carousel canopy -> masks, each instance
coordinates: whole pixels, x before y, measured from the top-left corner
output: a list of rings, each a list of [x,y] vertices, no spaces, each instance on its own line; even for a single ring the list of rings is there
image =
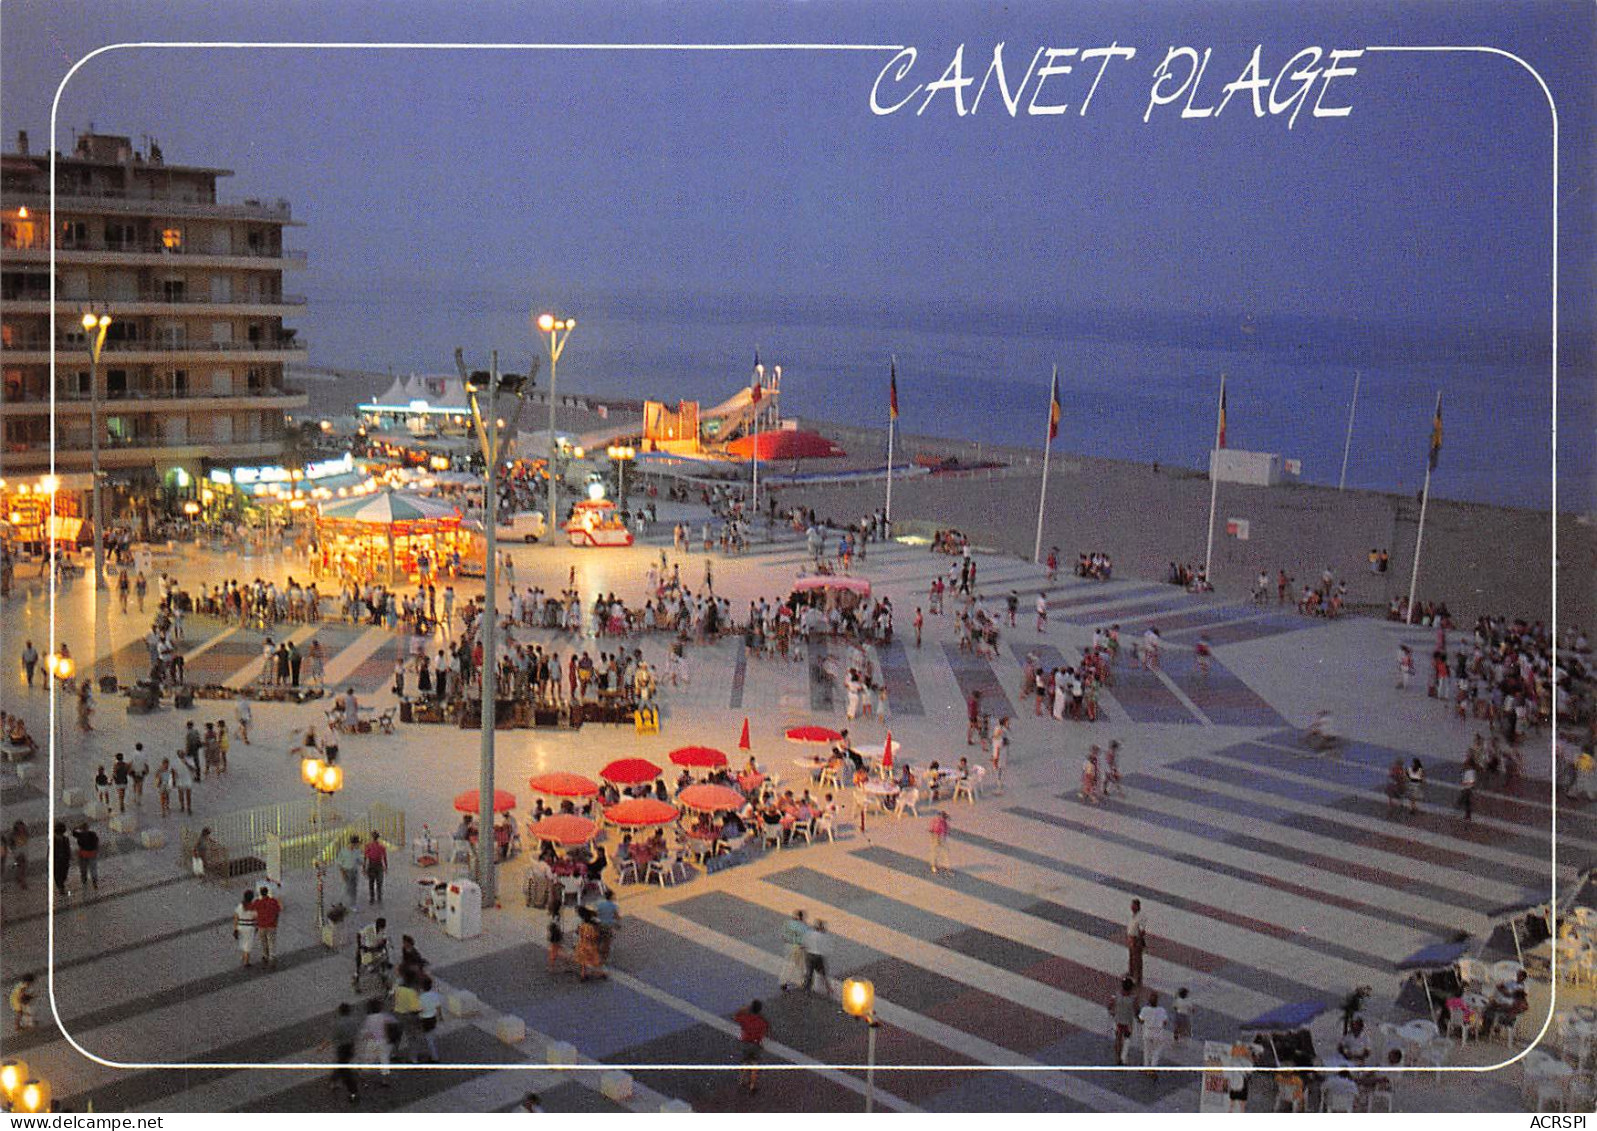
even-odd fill
[[[322,519],[351,521],[385,526],[405,523],[459,519],[458,511],[450,504],[419,495],[399,495],[390,490],[377,494],[323,503],[319,509]]]

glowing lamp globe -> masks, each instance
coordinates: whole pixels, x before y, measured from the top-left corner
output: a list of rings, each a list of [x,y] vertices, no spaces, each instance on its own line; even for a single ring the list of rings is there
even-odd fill
[[[547,313],[540,316],[538,320],[538,328],[542,331],[547,333],[554,330],[556,321],[552,315]]]
[[[26,1061],[18,1059],[7,1059],[0,1067],[0,1092],[8,1102],[12,1101],[17,1093],[28,1080],[29,1067]]]
[[[14,1099],[14,1106],[17,1111],[31,1114],[48,1111],[51,1099],[51,1090],[48,1081],[30,1080],[19,1090]]]
[[[302,762],[302,780],[309,785],[316,786],[320,782],[324,768],[328,768],[320,759],[312,758],[304,758]]]
[[[873,1011],[874,1001],[874,987],[872,981],[861,979],[849,979],[844,982],[842,990],[842,1004],[845,1012],[854,1017],[870,1017]]]

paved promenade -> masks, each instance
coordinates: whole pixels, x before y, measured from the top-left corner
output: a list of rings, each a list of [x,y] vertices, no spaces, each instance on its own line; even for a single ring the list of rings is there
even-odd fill
[[[1397,644],[1428,642],[1429,633],[1357,618],[1330,623],[1133,579],[1047,581],[1030,563],[981,554],[978,583],[992,612],[1016,589],[1022,613],[992,659],[958,651],[952,616],[927,616],[924,645],[915,647],[912,616],[951,559],[899,544],[875,546],[853,570],[894,601],[897,636],[881,653],[891,718],[850,724],[859,749],[880,750],[887,727],[915,765],[979,755],[965,744],[965,695],[981,688],[988,711],[1016,719],[1005,791],[950,805],[953,872],[929,873],[927,820],[886,818],[670,888],[624,887],[612,978],[596,985],[545,971],[542,914],[521,906],[522,861],[501,868],[503,903],[474,940],[451,941],[413,909],[414,868],[395,852],[385,907],[392,939],[411,932],[443,985],[476,993],[486,1012],[442,1025],[445,1069],[396,1072],[388,1089],[365,1084],[365,1109],[506,1110],[535,1089],[549,1110],[656,1110],[670,1098],[707,1110],[857,1110],[863,1103],[864,1029],[819,996],[779,992],[782,920],[799,907],[836,935],[833,975],[870,977],[879,996],[878,1103],[894,1110],[1196,1111],[1198,1075],[1039,1068],[1111,1064],[1107,1002],[1125,968],[1128,901],[1141,898],[1152,935],[1144,981],[1163,994],[1190,988],[1199,1038],[1230,1039],[1242,1021],[1288,1001],[1338,1002],[1353,985],[1373,986],[1372,1017],[1403,1022],[1395,959],[1461,931],[1489,933],[1488,911],[1549,886],[1551,817],[1547,735],[1527,743],[1527,775],[1513,795],[1483,792],[1471,823],[1454,806],[1462,753],[1474,732],[1416,689],[1393,688]],[[278,966],[239,970],[229,925],[238,894],[187,877],[175,847],[151,851],[100,826],[107,841],[98,896],[73,893],[54,916],[55,1002],[73,1043],[118,1068],[82,1056],[41,1006],[39,1029],[4,1036],[5,1055],[23,1054],[73,1110],[314,1110],[344,1105],[320,1072],[260,1065],[326,1064],[331,1009],[350,995],[351,954],[325,951],[313,936],[314,878],[290,874]],[[800,775],[782,729],[800,723],[843,724],[842,647],[815,649],[806,664],[758,658],[730,639],[687,650],[685,686],[664,688],[662,733],[640,738],[628,726],[500,733],[497,783],[529,805],[528,775],[559,768],[590,774],[618,755],[651,757],[692,742],[735,750],[745,716],[761,765],[795,782]],[[344,738],[344,810],[380,802],[404,810],[410,832],[452,829],[451,796],[477,784],[477,732],[401,725],[395,734]],[[1169,644],[1158,672],[1119,666],[1096,725],[1037,718],[1018,695],[1027,652],[1051,663],[1079,655],[1095,628],[1116,621],[1129,638],[1156,623]],[[195,818],[303,796],[290,746],[324,707],[257,704],[254,745],[233,744],[230,773],[196,789]],[[58,785],[86,789],[96,768],[141,741],[152,766],[178,746],[184,722],[233,717],[226,701],[130,718],[120,698],[104,697],[87,736],[65,709]],[[22,818],[33,832],[29,890],[3,889],[3,977],[47,966],[47,788],[39,772],[0,791],[6,825]],[[641,604],[643,571],[661,555],[658,536],[624,552],[515,546],[515,583],[560,590],[573,563],[587,604],[601,590]],[[78,579],[61,592],[56,624],[75,655],[126,680],[143,671],[146,618],[105,604],[97,624],[90,582]],[[327,681],[382,709],[400,642],[385,630],[329,623],[293,633],[328,649]],[[46,691],[25,689],[15,661],[26,637],[46,652],[48,603],[31,578],[3,605],[4,705],[47,734]],[[715,587],[741,618],[752,598],[785,596],[807,553],[786,537],[738,557],[713,556]],[[1490,1073],[1404,1079],[1398,1110],[1520,1110],[1518,1067]],[[260,632],[188,618],[189,681],[242,685],[259,669]],[[772,1064],[837,1066],[767,1073],[755,1098],[735,1088],[736,1010],[756,996],[766,1000]],[[184,583],[301,574],[298,562],[184,549],[157,560]],[[1076,798],[1079,766],[1089,744],[1120,739],[1126,795],[1093,807]],[[1597,817],[1564,801],[1558,808],[1560,884],[1597,853]],[[1381,790],[1387,764],[1422,757],[1430,784],[1420,816],[1392,816]],[[600,1093],[600,1072],[550,1069],[548,1043],[569,1041],[587,1062],[632,1066],[639,1090],[621,1104]],[[1338,761],[1307,752],[1300,732],[1323,706],[1351,741]],[[523,1018],[529,1038],[512,1046],[494,1036],[500,1014]],[[1484,1066],[1507,1055],[1501,1046],[1467,1047],[1454,1062]],[[181,819],[160,820],[151,788],[140,816],[177,840]],[[1203,634],[1216,648],[1211,672],[1198,674],[1190,647]],[[691,589],[703,580],[702,553],[674,557]],[[1314,1029],[1322,1054],[1336,1046],[1334,1007]],[[667,638],[634,641],[663,673]],[[1050,598],[1048,630],[1039,635],[1032,610],[1039,589]],[[1184,1042],[1172,1061],[1199,1064],[1201,1043]],[[563,653],[570,639],[524,632]]]

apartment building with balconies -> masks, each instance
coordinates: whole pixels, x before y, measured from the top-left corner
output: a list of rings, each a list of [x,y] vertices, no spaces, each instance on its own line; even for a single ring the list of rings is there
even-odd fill
[[[23,132],[14,150],[0,155],[0,352],[4,477],[38,475],[50,466],[50,351],[55,354],[56,468],[66,478],[90,468],[90,342],[80,323],[86,309],[112,316],[99,365],[102,469],[110,480],[136,489],[200,480],[210,468],[276,464],[281,453],[285,413],[307,405],[306,394],[285,384],[286,365],[307,360],[306,341],[283,321],[303,312],[305,298],[283,291],[284,272],[304,267],[304,253],[284,249],[284,230],[297,226],[285,200],[225,200],[215,190],[226,169],[169,164],[153,140],[139,150],[128,137],[91,133],[77,137],[73,151],[56,155],[56,196],[51,204],[49,154],[31,153]],[[49,316],[53,246],[56,318],[53,343]]]

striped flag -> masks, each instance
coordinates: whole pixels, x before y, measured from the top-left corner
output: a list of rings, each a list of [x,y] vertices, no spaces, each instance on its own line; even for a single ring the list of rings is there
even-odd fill
[[[1049,440],[1051,441],[1057,437],[1059,423],[1061,416],[1061,404],[1059,396],[1057,376],[1057,369],[1055,369],[1053,377],[1050,400],[1049,419]]]
[[[890,379],[889,402],[890,419],[896,421],[899,415],[899,408],[896,384],[896,358],[890,362]]]
[[[1443,441],[1443,426],[1440,395],[1438,397],[1431,435],[1429,458],[1429,467],[1433,472],[1437,465]]]
[[[1219,407],[1216,447],[1221,450],[1227,448],[1227,405],[1225,389],[1223,380],[1222,382]]]
[[[763,367],[761,363],[758,347],[755,348],[753,374],[751,382],[751,404],[758,404],[763,394],[762,384],[763,380]]]

